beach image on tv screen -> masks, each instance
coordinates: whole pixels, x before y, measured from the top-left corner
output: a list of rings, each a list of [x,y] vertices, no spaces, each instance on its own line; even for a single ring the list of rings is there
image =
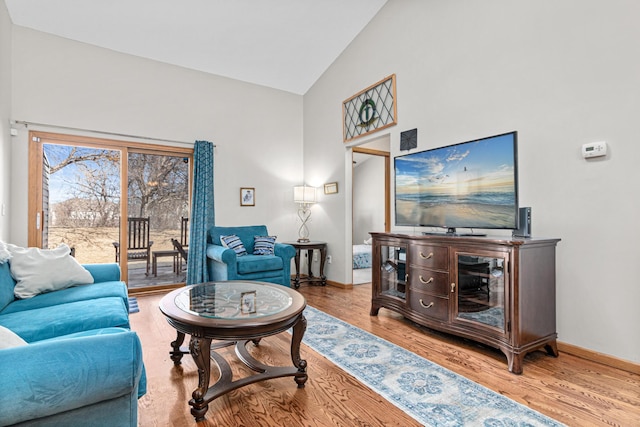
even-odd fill
[[[517,209],[516,180],[515,134],[511,133],[469,142],[415,153],[395,158],[395,168],[396,190],[395,197],[397,225],[505,229],[516,228],[516,213]]]

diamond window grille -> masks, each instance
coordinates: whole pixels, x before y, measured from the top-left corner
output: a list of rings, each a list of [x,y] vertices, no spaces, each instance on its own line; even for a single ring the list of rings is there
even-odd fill
[[[343,103],[344,129],[344,141],[347,142],[354,139],[396,124],[397,122],[396,114],[395,89],[395,75],[392,75],[355,95],[347,100]]]

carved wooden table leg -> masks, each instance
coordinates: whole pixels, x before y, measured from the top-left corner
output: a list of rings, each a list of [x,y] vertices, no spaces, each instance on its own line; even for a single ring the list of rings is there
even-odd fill
[[[209,388],[211,359],[211,339],[192,337],[189,344],[190,352],[197,366],[199,380],[197,389],[192,394],[192,398],[188,404],[192,406],[191,413],[195,418],[196,422],[201,421],[205,419],[205,415],[208,409],[208,402],[204,398]]]
[[[181,332],[177,332],[177,337],[175,341],[171,342],[171,345],[173,349],[170,353],[170,357],[174,363],[174,365],[180,365],[184,352],[180,348],[184,342],[185,334]]]
[[[325,244],[320,250],[320,272],[319,270],[321,280],[321,284],[322,286],[326,286],[326,277],[324,273],[325,259],[326,261],[327,253],[327,248]]]
[[[301,314],[297,323],[293,326],[293,330],[291,346],[291,355],[293,364],[297,368],[299,373],[304,373],[304,376],[295,376],[293,380],[298,384],[298,388],[303,388],[308,378],[306,371],[307,364],[306,360],[300,358],[300,345],[307,326],[306,318]]]
[[[296,248],[296,254],[294,258],[294,262],[296,271],[294,282],[294,288],[297,289],[300,287],[300,262],[301,250],[298,248]]]
[[[314,251],[313,249],[308,249],[306,252],[307,265],[308,275],[309,279],[314,277],[311,266],[313,261],[313,257]]]

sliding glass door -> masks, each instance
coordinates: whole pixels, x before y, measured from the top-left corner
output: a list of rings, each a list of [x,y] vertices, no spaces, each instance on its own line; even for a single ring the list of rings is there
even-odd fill
[[[127,201],[129,241],[134,230],[132,226],[132,218],[137,218],[146,223],[148,227],[148,243],[150,258],[136,257],[129,261],[129,287],[144,287],[148,281],[162,283],[166,280],[184,282],[186,278],[184,261],[173,246],[172,238],[188,247],[189,189],[190,157],[131,150],[128,154],[128,172]],[[131,249],[132,254],[141,249]]]
[[[99,263],[118,262],[130,289],[171,286],[185,281],[184,262],[173,248],[172,238],[188,246],[188,233],[189,203],[192,149],[186,149],[38,132],[31,132],[30,141],[29,245],[45,248],[54,248],[63,243],[67,244],[80,263]]]

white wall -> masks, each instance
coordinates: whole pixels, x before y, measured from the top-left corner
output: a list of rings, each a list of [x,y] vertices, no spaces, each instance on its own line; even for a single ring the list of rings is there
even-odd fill
[[[12,113],[13,119],[62,126],[192,142],[201,139],[215,143],[215,180],[216,223],[220,225],[266,224],[270,232],[283,241],[297,237],[296,208],[292,200],[292,186],[302,181],[302,96],[207,74],[115,52],[13,25],[13,63],[14,71]],[[27,244],[27,130],[21,127],[19,137],[14,141],[12,185],[12,241],[17,244]],[[256,207],[239,207],[239,187],[254,187],[256,191]]]
[[[10,193],[10,184],[9,180],[11,168],[11,147],[10,124],[9,125],[11,106],[11,22],[4,2],[0,2],[0,240],[5,241],[9,239],[10,231],[10,217],[9,213]]]
[[[520,205],[532,207],[534,236],[561,237],[557,253],[557,322],[559,341],[640,363],[640,342],[638,336],[640,288],[636,272],[637,240],[640,235],[640,198],[638,194],[640,147],[637,129],[640,110],[640,25],[640,2],[633,0],[579,0],[516,2],[508,0],[452,1],[391,0],[304,97],[305,177],[350,183],[341,128],[341,105],[345,99],[394,72],[397,77],[398,125],[382,132],[390,132],[392,156],[399,155],[399,132],[418,127],[418,149],[422,150],[514,130],[519,131]],[[335,259],[344,264],[350,262],[343,236],[350,236],[349,188],[342,192],[312,223],[311,233],[325,235]],[[583,143],[604,140],[609,144],[610,154],[604,159],[585,161],[579,151]],[[328,271],[329,279],[346,280],[346,267],[334,262]]]

